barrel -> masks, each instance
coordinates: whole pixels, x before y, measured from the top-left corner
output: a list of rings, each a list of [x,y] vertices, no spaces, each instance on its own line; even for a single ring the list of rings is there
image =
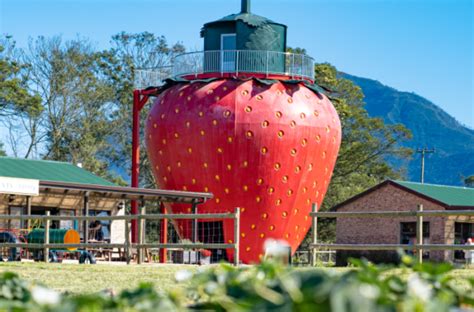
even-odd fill
[[[80,244],[80,236],[78,232],[74,230],[70,229],[49,229],[49,244]],[[34,229],[27,235],[27,239],[28,243],[44,244],[44,229]],[[73,251],[78,248],[69,248],[66,250]]]

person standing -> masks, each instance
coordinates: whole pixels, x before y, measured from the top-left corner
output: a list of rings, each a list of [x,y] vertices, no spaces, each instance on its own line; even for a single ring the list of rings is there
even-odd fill
[[[465,250],[464,252],[466,261],[466,265],[469,266],[473,264],[474,264],[474,250]],[[473,239],[472,238],[468,238],[465,244],[466,246],[470,246],[474,245]]]
[[[101,221],[97,220],[96,221],[91,223],[90,225],[89,232],[90,230],[89,236],[90,238],[94,238],[97,241],[103,241],[104,237],[102,229],[102,225]]]

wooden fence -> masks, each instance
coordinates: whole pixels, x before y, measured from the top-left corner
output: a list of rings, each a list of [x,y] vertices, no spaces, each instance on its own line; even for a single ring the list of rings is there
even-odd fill
[[[291,264],[294,266],[307,266],[312,264],[316,260],[312,260],[311,256],[312,254],[310,250],[297,250],[293,256]],[[335,259],[336,251],[334,250],[318,250],[316,255],[318,259],[317,258],[317,263],[324,265],[331,265],[335,263]]]
[[[240,224],[240,209],[236,208],[234,213],[192,214],[145,214],[143,208],[141,214],[133,215],[111,216],[51,216],[48,210],[45,215],[0,215],[0,220],[42,220],[44,225],[44,243],[40,244],[36,243],[0,243],[0,248],[18,248],[39,249],[43,249],[43,261],[49,262],[49,249],[58,249],[75,248],[84,249],[123,248],[125,252],[127,264],[129,264],[131,259],[131,248],[137,249],[137,263],[140,264],[144,262],[144,249],[154,248],[161,249],[173,248],[176,249],[234,249],[234,265],[239,264],[239,250],[240,236],[239,232]],[[234,236],[233,243],[202,243],[198,242],[184,243],[144,243],[145,233],[145,220],[192,220],[195,226],[198,220],[211,220],[234,219]],[[77,244],[68,244],[50,243],[49,233],[50,223],[54,220],[100,221],[108,221],[123,220],[125,225],[124,238],[124,243],[96,243],[84,242]],[[131,243],[130,238],[130,221],[137,220],[138,226],[138,243]]]
[[[312,235],[312,243],[310,245],[312,265],[316,264],[316,258],[318,249],[347,250],[368,250],[372,251],[389,250],[415,250],[417,261],[422,264],[423,258],[423,250],[474,250],[474,245],[437,244],[423,244],[423,216],[436,217],[459,216],[474,216],[474,210],[439,210],[423,211],[423,205],[418,205],[417,211],[383,211],[351,212],[317,212],[317,204],[313,204],[311,213],[313,230]],[[416,217],[416,240],[417,244],[326,244],[318,243],[317,229],[318,223],[318,218],[373,218],[375,217]]]

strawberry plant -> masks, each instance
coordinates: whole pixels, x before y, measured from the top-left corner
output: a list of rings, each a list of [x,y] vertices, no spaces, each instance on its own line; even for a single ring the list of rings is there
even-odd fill
[[[422,312],[471,311],[474,307],[474,279],[458,278],[467,286],[463,288],[456,287],[448,273],[453,268],[449,265],[425,263],[421,265],[414,264],[412,259],[404,256],[403,265],[399,267],[375,265],[365,260],[352,260],[353,268],[343,273],[330,270],[308,268],[296,269],[282,265],[278,260],[267,260],[256,266],[236,267],[225,264],[204,268],[194,274],[184,271],[178,273],[177,278],[180,282],[187,281],[188,285],[182,292],[158,292],[149,284],[142,284],[139,288],[123,291],[117,295],[107,290],[98,294],[78,295],[62,294],[38,285],[25,282],[12,273],[5,273],[0,276],[0,311],[156,311],[194,311],[198,310],[213,311],[332,311],[340,312],[351,311],[418,311]]]

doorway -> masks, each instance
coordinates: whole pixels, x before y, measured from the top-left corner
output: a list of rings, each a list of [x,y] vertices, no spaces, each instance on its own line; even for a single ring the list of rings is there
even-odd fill
[[[199,233],[198,237],[199,241],[205,244],[207,243],[212,244],[219,244],[224,243],[223,222],[221,221],[213,221],[211,222],[198,222],[198,233]],[[211,263],[219,262],[226,259],[226,254],[225,249],[211,249]]]
[[[221,72],[234,72],[236,69],[236,34],[221,34]]]

